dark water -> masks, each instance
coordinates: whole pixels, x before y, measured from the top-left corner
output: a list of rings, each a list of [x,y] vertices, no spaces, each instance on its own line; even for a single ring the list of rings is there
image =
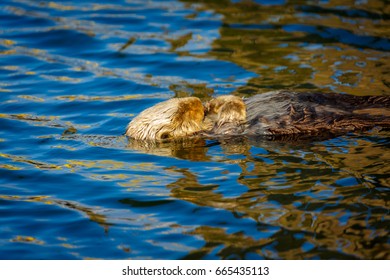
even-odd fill
[[[203,99],[230,93],[246,96],[273,89],[288,88],[357,94],[390,95],[390,7],[387,0],[293,1],[122,1],[55,1],[1,0],[0,12],[0,259],[265,259],[390,259],[390,133],[376,130],[329,139],[301,143],[239,140],[173,143],[154,146],[130,142],[123,135],[126,124],[143,109],[174,96],[197,96]]]

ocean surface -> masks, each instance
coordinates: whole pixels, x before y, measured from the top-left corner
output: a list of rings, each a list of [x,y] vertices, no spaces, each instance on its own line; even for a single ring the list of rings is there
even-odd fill
[[[149,145],[133,142],[124,136],[125,127],[132,118],[146,108],[173,97],[196,96],[204,100],[224,94],[233,94],[245,97],[277,89],[347,93],[358,95],[390,95],[390,4],[387,0],[251,1],[131,1],[56,1],[0,0],[0,259],[390,259],[390,132],[378,129],[327,139],[299,142],[257,140],[218,141],[205,140]]]

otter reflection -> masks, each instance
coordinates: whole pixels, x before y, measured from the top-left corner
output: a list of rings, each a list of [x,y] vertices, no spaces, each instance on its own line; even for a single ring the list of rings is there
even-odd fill
[[[303,145],[265,141],[260,144],[261,149],[251,149],[256,143],[249,139],[241,145],[247,150],[237,151],[245,157],[234,158],[235,170],[228,167],[232,162],[228,156],[218,160],[229,165],[222,164],[213,170],[209,169],[203,173],[190,168],[174,166],[166,167],[167,172],[179,175],[176,180],[166,185],[174,199],[188,202],[195,205],[197,210],[206,208],[226,211],[235,216],[234,222],[225,222],[223,214],[216,216],[213,224],[201,224],[189,233],[205,241],[203,246],[189,252],[185,259],[211,258],[216,255],[221,258],[248,258],[248,254],[267,258],[288,259],[305,259],[317,257],[328,259],[333,257],[340,258],[385,259],[390,257],[388,247],[378,240],[386,236],[385,225],[379,223],[384,212],[388,211],[386,196],[381,190],[388,188],[390,181],[388,180],[389,166],[382,164],[389,161],[387,150],[388,142],[378,145],[379,141],[371,141],[366,133],[365,137],[345,137],[340,143],[327,146],[315,144]],[[304,250],[303,241],[313,245],[312,250]],[[352,177],[356,179],[346,184],[341,180]],[[280,246],[277,251],[272,246]],[[217,179],[210,181],[209,176]],[[296,237],[298,232],[302,237]]]
[[[205,140],[201,138],[194,138],[188,139],[175,139],[168,141],[152,141],[144,140],[130,139],[127,144],[127,148],[135,151],[139,151],[143,153],[160,156],[179,158],[192,161],[210,161],[211,157],[207,153],[208,147]]]
[[[204,104],[197,97],[177,98],[162,102],[144,111],[130,122],[126,131],[126,135],[134,139],[151,140],[174,139],[196,135],[210,137],[242,135],[251,137],[256,136],[318,136],[326,134],[339,134],[353,131],[370,129],[376,126],[385,127],[390,127],[390,96],[358,96],[330,93],[313,93],[286,91],[273,91],[267,93],[259,94],[246,99],[242,99],[236,96],[220,96]]]

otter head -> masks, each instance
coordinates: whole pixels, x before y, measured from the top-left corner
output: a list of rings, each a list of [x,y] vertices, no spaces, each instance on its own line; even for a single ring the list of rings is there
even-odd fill
[[[246,107],[243,101],[240,97],[228,95],[224,95],[211,100],[205,106],[205,117],[204,124],[211,134],[228,134],[232,135],[242,133],[244,129],[244,127],[246,120]]]
[[[128,124],[126,131],[126,135],[135,139],[146,140],[158,140],[183,137],[192,135],[201,130],[202,130],[202,123],[204,116],[204,108],[199,98],[193,97],[187,97],[185,98],[175,98],[157,104],[143,111]]]

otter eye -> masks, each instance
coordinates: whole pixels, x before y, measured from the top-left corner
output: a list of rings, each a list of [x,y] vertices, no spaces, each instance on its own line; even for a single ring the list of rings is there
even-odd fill
[[[166,139],[170,138],[170,134],[167,132],[163,132],[165,133],[161,134],[161,139]]]

